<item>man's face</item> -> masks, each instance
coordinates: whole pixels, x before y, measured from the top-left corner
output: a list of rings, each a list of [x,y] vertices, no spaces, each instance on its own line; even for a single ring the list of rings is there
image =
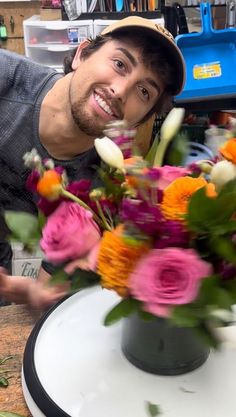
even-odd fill
[[[73,62],[73,66],[74,72],[71,80],[70,89],[70,105],[73,118],[76,123],[83,132],[91,136],[96,137],[101,136],[105,125],[110,121],[124,118],[131,127],[136,126],[153,107],[157,100],[163,90],[163,86],[158,76],[145,66],[143,62],[140,50],[122,41],[111,40],[102,46],[88,58],[81,60],[78,53]]]

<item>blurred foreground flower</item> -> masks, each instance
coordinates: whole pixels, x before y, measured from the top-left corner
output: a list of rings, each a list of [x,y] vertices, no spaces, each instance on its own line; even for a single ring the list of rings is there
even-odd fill
[[[110,139],[106,137],[104,137],[100,139],[95,139],[94,144],[97,152],[102,160],[109,165],[114,168],[118,169],[123,170],[124,166],[124,158],[122,152],[118,146]]]

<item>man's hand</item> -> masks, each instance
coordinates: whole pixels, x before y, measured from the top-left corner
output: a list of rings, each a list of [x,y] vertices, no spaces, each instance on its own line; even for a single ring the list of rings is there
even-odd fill
[[[4,298],[5,300],[19,304],[27,304],[33,308],[43,310],[49,307],[58,301],[67,294],[69,288],[69,284],[63,285],[51,286],[49,282],[49,274],[47,278],[34,280],[32,278],[19,276],[8,276],[4,268],[0,268],[0,296]]]

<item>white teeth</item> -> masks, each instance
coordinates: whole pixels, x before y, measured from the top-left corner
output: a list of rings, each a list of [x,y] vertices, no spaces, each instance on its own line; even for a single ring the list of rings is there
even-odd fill
[[[99,105],[104,111],[110,115],[112,115],[113,114],[110,107],[107,104],[98,94],[96,94],[94,95],[95,99]]]

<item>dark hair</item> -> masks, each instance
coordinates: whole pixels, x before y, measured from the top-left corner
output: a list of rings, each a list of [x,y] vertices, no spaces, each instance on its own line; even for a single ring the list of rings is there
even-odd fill
[[[105,43],[111,40],[122,40],[142,50],[142,59],[146,66],[154,72],[158,74],[165,87],[163,92],[155,105],[144,118],[140,123],[146,121],[154,113],[162,114],[170,109],[173,93],[175,86],[175,78],[173,65],[171,65],[171,59],[168,55],[165,48],[161,45],[156,45],[153,36],[143,36],[143,34],[129,29],[116,31],[115,33],[104,36],[99,35],[94,39],[90,39],[88,45],[81,52],[81,59],[85,59],[91,56],[95,52],[99,50]],[[67,55],[64,61],[64,73],[66,74],[72,71],[72,63],[77,49],[71,51],[70,55]]]

